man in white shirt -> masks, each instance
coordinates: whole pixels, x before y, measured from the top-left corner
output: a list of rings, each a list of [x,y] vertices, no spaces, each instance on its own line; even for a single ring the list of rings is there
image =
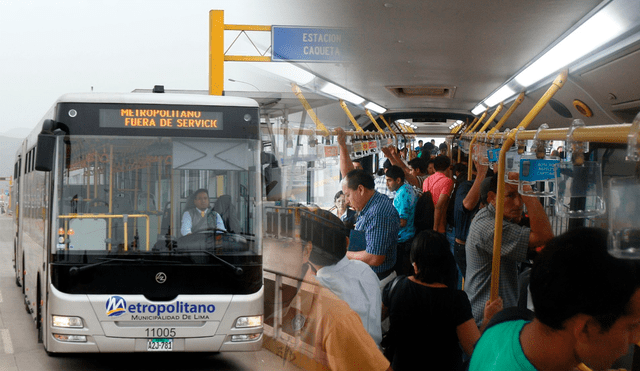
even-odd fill
[[[338,217],[325,210],[319,209],[312,211],[303,211],[301,215],[302,220],[301,239],[306,242],[303,261],[315,275],[316,280],[348,304],[350,308],[359,315],[365,328],[379,346],[382,337],[381,328],[381,294],[378,277],[366,263],[358,260],[349,260],[346,256],[348,241],[348,231]]]
[[[194,207],[188,209],[183,215],[181,225],[181,232],[182,236],[203,231],[216,229],[226,231],[223,220],[219,214],[212,210],[209,206],[210,203],[207,189],[198,189],[193,194],[193,199]]]

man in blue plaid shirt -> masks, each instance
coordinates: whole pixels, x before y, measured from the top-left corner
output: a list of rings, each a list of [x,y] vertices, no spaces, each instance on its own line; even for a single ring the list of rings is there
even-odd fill
[[[346,135],[343,129],[339,128],[336,130],[340,147],[340,168],[343,176],[342,189],[346,199],[350,205],[360,212],[355,226],[355,230],[364,234],[366,246],[365,250],[347,252],[347,258],[360,260],[371,266],[373,270],[378,276],[382,287],[396,276],[393,269],[396,262],[396,248],[400,223],[400,217],[391,200],[387,197],[375,191],[375,186],[373,176],[366,171],[353,169],[346,144]]]
[[[396,248],[400,223],[400,217],[391,200],[387,197],[375,191],[373,177],[364,170],[351,170],[342,182],[342,189],[349,203],[360,213],[355,226],[356,231],[364,232],[366,247],[363,251],[349,251],[346,256],[350,259],[360,260],[370,265],[381,281],[381,283],[390,277],[396,262]]]

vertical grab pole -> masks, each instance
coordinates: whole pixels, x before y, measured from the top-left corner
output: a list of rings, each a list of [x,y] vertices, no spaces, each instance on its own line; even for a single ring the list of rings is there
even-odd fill
[[[94,153],[94,198],[98,198],[97,188],[98,186],[98,168],[99,170],[98,163],[98,156],[97,149]]]
[[[174,235],[173,234],[175,230],[175,222],[174,217],[176,213],[175,214],[174,203],[174,191],[173,172],[171,168],[169,169],[170,189],[170,197],[171,213],[170,217],[171,223],[169,229],[171,231],[170,235]]]
[[[162,172],[162,159],[160,159],[157,163],[158,180],[157,191],[157,195],[158,203],[156,206],[156,212],[158,212],[162,209],[159,208],[164,206],[162,202],[162,178],[161,180]],[[157,214],[157,234],[159,235],[161,232],[161,214]]]
[[[87,189],[87,195],[86,199],[91,199],[91,175],[89,171],[89,162],[86,162],[85,165],[85,173],[87,175],[83,177],[83,181],[85,178],[87,183],[86,185]]]
[[[138,190],[140,187],[140,181],[139,177],[140,169],[140,165],[136,163],[135,168],[136,166],[135,173],[134,194],[134,210],[139,211],[138,208]],[[137,218],[134,218],[133,222],[134,240],[135,242],[135,233],[137,233]]]
[[[147,192],[146,207],[146,211],[149,212],[151,211],[149,206],[150,202],[150,185],[151,180],[150,178],[152,169],[151,162],[148,162],[147,165]],[[157,206],[156,204],[156,208],[157,210]]]
[[[111,216],[113,209],[113,145],[110,145],[109,168],[109,213]],[[112,234],[112,220],[110,217],[108,220],[108,238],[109,240],[108,249],[110,253],[112,246],[111,242]]]
[[[146,251],[149,251],[150,237],[150,218],[147,214],[146,217]]]
[[[564,70],[558,76],[546,92],[527,115],[521,122],[516,129],[511,132],[503,144],[499,157],[498,164],[497,180],[496,207],[493,253],[491,283],[490,301],[496,300],[499,295],[499,283],[501,256],[502,232],[503,224],[504,202],[505,186],[504,175],[505,169],[506,153],[515,142],[515,137],[520,127],[526,128],[554,95],[563,86],[567,79],[568,71]]]
[[[128,251],[128,215],[124,214],[126,215],[123,215],[124,236],[124,251]]]

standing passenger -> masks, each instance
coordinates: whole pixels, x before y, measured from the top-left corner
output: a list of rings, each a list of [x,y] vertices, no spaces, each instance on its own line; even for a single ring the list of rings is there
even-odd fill
[[[366,263],[356,260],[349,260],[346,256],[349,232],[334,215],[327,211],[318,208],[313,213],[305,212],[300,216],[308,221],[306,231],[301,231],[301,237],[306,243],[303,255],[305,261],[317,281],[347,303],[360,317],[365,328],[378,345],[382,339],[381,326],[381,293],[377,276]]]
[[[544,209],[536,197],[522,196],[518,193],[518,185],[505,183],[504,206],[499,287],[499,296],[503,299],[505,308],[517,306],[519,294],[518,277],[518,263],[527,261],[527,255],[529,251],[545,244],[553,237],[552,229]],[[470,297],[473,313],[477,323],[481,324],[483,307],[490,295],[496,208],[497,177],[501,174],[496,174],[491,179],[487,196],[488,206],[480,210],[472,220],[466,244],[467,274],[465,289]],[[522,218],[525,205],[530,219],[530,227],[518,225]]]
[[[399,214],[400,220],[400,229],[398,235],[397,253],[395,270],[398,275],[407,275],[412,273],[411,266],[409,259],[409,254],[411,246],[411,242],[415,234],[414,216],[417,200],[417,196],[413,189],[409,184],[405,182],[403,170],[397,166],[392,166],[387,170],[386,177],[387,187],[396,193],[393,204]]]
[[[477,171],[474,181],[465,180],[458,187],[454,201],[454,231],[455,235],[454,250],[454,256],[463,277],[466,279],[466,254],[465,247],[470,225],[474,215],[478,211],[481,192],[481,186],[486,177],[488,166],[475,162]]]
[[[386,172],[392,165],[389,159],[385,159],[387,160],[383,164],[383,168],[379,169],[374,180],[374,187],[377,192],[386,196],[392,200],[395,196],[395,192],[390,190],[387,186],[386,181]]]
[[[415,158],[411,160],[406,165],[399,156],[395,147],[390,146],[388,147],[383,147],[382,151],[392,164],[401,168],[404,173],[406,181],[414,187],[419,189],[419,193],[422,193],[422,187],[424,180],[428,177],[427,172],[427,162],[419,158]]]
[[[411,249],[411,260],[415,274],[408,277],[401,276],[385,287],[383,294],[383,314],[388,309],[390,320],[390,328],[384,344],[391,354],[385,353],[391,359],[393,370],[412,370],[417,369],[416,365],[427,364],[427,369],[436,370],[459,370],[462,360],[461,347],[470,356],[480,333],[473,319],[469,300],[464,292],[454,288],[457,277],[455,263],[445,235],[427,229],[416,236]],[[485,308],[486,323],[497,312],[501,310],[501,300],[496,300]]]
[[[433,161],[436,173],[425,180],[423,186],[423,192],[430,191],[432,195],[435,209],[434,214],[434,225],[433,230],[444,234],[446,230],[446,213],[449,200],[453,187],[453,180],[445,173],[449,170],[450,160],[447,156],[438,156]]]
[[[501,322],[487,329],[477,344],[470,363],[470,371],[534,370],[547,371],[572,371],[581,363],[594,370],[607,370],[614,361],[628,352],[629,345],[638,343],[640,339],[640,294],[637,272],[631,263],[613,258],[607,251],[607,231],[592,228],[580,228],[552,239],[535,260],[531,273],[530,284],[532,300],[535,307],[535,318],[530,322],[518,319]]]
[[[355,230],[364,233],[366,248],[361,251],[347,251],[347,258],[360,260],[370,265],[380,280],[381,287],[395,277],[394,267],[396,262],[396,249],[400,220],[399,215],[389,198],[375,191],[373,185],[373,178],[363,170],[353,170],[342,180],[342,189],[348,202],[360,213],[355,226]]]
[[[336,128],[340,150],[340,169],[343,176],[342,189],[348,203],[360,213],[354,229],[364,234],[366,247],[363,251],[347,251],[347,258],[360,260],[370,265],[380,280],[380,286],[382,287],[396,276],[393,268],[396,262],[396,249],[400,220],[399,215],[389,198],[375,191],[373,177],[363,170],[353,170],[346,145],[346,134],[342,128]]]
[[[305,243],[304,258],[307,269],[303,271],[304,279],[299,285],[297,297],[293,299],[284,317],[282,325],[285,333],[297,333],[301,335],[291,340],[282,339],[293,348],[302,347],[304,342],[314,350],[313,361],[306,364],[316,370],[379,370],[390,370],[389,362],[380,351],[371,335],[366,331],[361,318],[350,305],[338,296],[342,295],[351,296],[359,306],[375,305],[375,292],[379,292],[377,280],[366,265],[359,265],[340,257],[346,249],[346,233],[344,225],[328,212],[312,214],[301,210],[301,238]],[[356,279],[353,275],[360,276],[359,284],[351,286],[346,280]],[[366,313],[365,318],[372,325],[380,325],[368,320],[372,313]],[[349,274],[345,277],[340,275]]]

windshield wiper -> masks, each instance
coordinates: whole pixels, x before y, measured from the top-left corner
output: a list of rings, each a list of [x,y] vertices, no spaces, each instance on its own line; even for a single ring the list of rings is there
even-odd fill
[[[99,258],[103,260],[103,261],[78,267],[76,266],[70,268],[68,273],[72,276],[76,275],[82,271],[101,265],[108,263],[117,261],[118,262],[125,262],[148,263],[163,263],[176,264],[181,262],[175,261],[153,260],[141,258],[134,259],[112,258]]]
[[[243,274],[243,269],[232,264],[222,259],[212,252],[206,250],[184,249],[175,249],[171,252],[174,253],[205,253],[213,257],[234,271],[235,274],[239,276]]]

